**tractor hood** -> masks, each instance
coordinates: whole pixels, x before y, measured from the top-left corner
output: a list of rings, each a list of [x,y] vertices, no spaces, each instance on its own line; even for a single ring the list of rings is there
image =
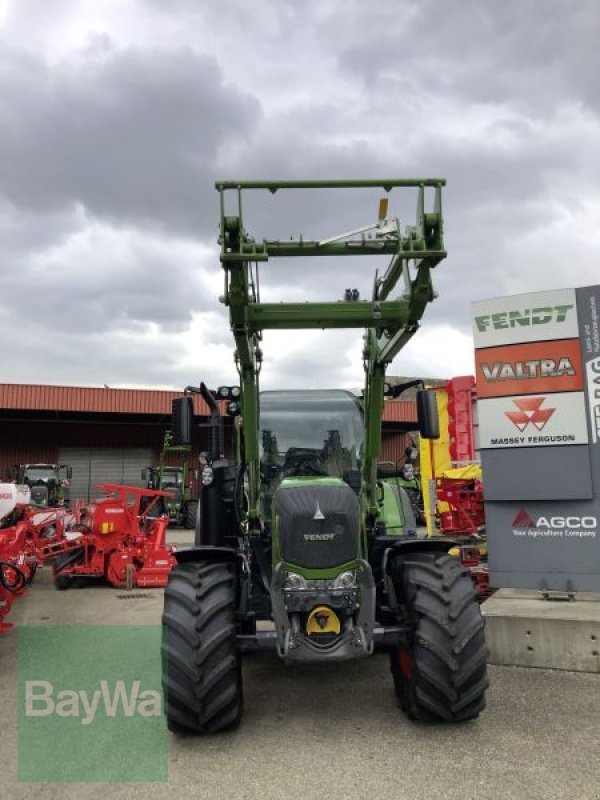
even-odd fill
[[[309,569],[328,569],[338,567],[359,558],[359,506],[356,494],[342,480],[327,478],[298,478],[283,480],[274,495],[275,529],[278,540],[273,549],[285,563]]]

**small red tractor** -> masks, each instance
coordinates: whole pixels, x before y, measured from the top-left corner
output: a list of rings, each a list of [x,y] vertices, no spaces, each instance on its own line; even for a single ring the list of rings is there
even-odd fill
[[[15,599],[23,594],[32,581],[38,566],[51,562],[55,586],[59,589],[66,589],[73,579],[93,577],[104,578],[116,588],[138,588],[164,587],[175,561],[173,554],[174,548],[165,544],[168,516],[152,517],[148,515],[160,497],[169,496],[168,492],[105,483],[98,487],[108,494],[83,507],[76,502],[70,512],[62,508],[41,511],[30,503],[30,487],[11,484],[0,484],[0,633],[11,628],[11,624],[3,621],[10,611]]]

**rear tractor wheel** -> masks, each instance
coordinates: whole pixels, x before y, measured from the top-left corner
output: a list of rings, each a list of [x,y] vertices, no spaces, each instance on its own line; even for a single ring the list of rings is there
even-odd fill
[[[487,687],[487,653],[484,635],[484,622],[471,576],[456,557],[438,553],[415,553],[398,562],[393,577],[398,600],[405,604],[410,626],[407,643],[390,651],[391,669],[396,693],[401,707],[410,719],[428,722],[457,722],[475,719],[485,706],[485,691]]]
[[[241,657],[237,646],[235,617],[236,603],[236,569],[231,563],[181,563],[171,571],[165,592],[162,647],[163,669],[162,679],[169,730],[176,733],[212,733],[234,729],[240,724],[243,707],[243,695]]]

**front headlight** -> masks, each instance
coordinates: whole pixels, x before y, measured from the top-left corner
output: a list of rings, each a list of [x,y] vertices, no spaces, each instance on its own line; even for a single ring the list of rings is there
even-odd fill
[[[306,581],[304,577],[298,574],[290,572],[287,576],[283,586],[284,589],[295,590],[306,589],[307,585]]]
[[[209,466],[205,466],[202,471],[201,478],[203,486],[210,486],[213,482],[213,477],[214,477],[212,468]]]
[[[339,589],[348,589],[356,587],[356,576],[354,572],[348,571],[340,574],[334,581],[334,588]]]

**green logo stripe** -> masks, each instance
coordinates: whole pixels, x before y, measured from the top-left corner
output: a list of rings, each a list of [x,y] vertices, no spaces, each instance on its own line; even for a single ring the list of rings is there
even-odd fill
[[[48,626],[19,626],[19,777],[21,781],[54,782],[142,781],[147,782],[164,782],[168,776],[168,737],[162,704],[160,650],[161,626]]]

